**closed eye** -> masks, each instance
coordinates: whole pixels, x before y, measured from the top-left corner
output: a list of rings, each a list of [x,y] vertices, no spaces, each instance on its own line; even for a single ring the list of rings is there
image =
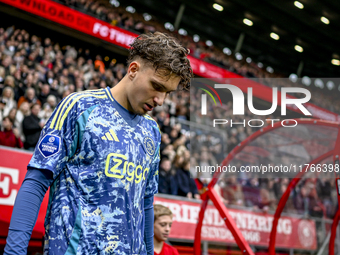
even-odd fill
[[[164,88],[157,84],[153,82],[152,81],[152,85],[155,90],[160,91],[164,90]]]
[[[167,89],[162,85],[152,81],[151,83],[153,87],[156,91],[162,92],[166,92],[166,96],[168,96],[170,93],[174,91],[175,90],[167,91]]]

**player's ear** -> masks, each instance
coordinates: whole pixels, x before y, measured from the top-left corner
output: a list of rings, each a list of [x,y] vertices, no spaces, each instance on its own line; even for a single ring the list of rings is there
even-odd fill
[[[141,67],[139,62],[138,61],[134,61],[130,63],[128,70],[128,76],[130,80],[133,80],[135,77],[137,73],[140,69]]]

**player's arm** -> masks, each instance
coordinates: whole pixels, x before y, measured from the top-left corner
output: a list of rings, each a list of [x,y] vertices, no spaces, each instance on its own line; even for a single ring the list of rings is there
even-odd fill
[[[144,207],[145,223],[144,236],[144,240],[146,247],[147,254],[150,255],[154,254],[154,246],[153,241],[154,231],[153,223],[154,225],[154,215],[153,204],[154,196],[152,195],[153,196],[144,199]]]
[[[13,211],[5,253],[6,255],[15,254],[26,254],[29,240],[38,215],[41,203],[48,188],[51,184],[63,170],[69,158],[73,156],[78,146],[78,142],[85,127],[86,119],[83,114],[78,114],[78,107],[76,99],[82,97],[72,94],[60,103],[51,116],[40,135],[39,141],[30,162],[28,166],[28,172],[18,194]]]
[[[11,219],[4,255],[23,255],[27,254],[27,249],[33,228],[37,219],[41,203],[48,188],[53,181],[53,176],[51,171],[47,170],[29,169],[16,198]]]
[[[147,255],[154,255],[154,242],[153,244],[154,228],[153,226],[154,222],[154,215],[153,204],[154,196],[158,191],[158,186],[159,174],[158,176],[160,156],[159,153],[160,144],[158,144],[153,161],[150,168],[150,172],[148,175],[144,200],[144,208],[145,222],[144,237],[144,241],[146,245]]]
[[[153,255],[154,253],[154,242],[153,244],[154,238],[154,226],[153,228],[154,222],[154,212],[153,208],[154,194],[157,193],[158,189],[158,169],[159,161],[157,162],[152,164],[148,178],[147,186],[145,195],[144,200],[144,213],[145,221],[144,236],[144,240],[146,247],[147,255]]]

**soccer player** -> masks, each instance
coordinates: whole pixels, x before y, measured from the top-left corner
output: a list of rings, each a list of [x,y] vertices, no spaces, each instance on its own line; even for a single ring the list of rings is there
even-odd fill
[[[188,51],[173,38],[161,33],[141,35],[131,44],[127,74],[115,87],[71,94],[60,103],[44,127],[32,158],[28,166],[27,174],[16,199],[11,221],[4,254],[26,254],[29,239],[36,220],[40,205],[46,191],[50,186],[50,195],[45,224],[44,255],[64,254],[124,254],[128,255],[139,254],[153,254],[153,197],[158,188],[159,151],[161,136],[156,122],[146,113],[158,105],[162,105],[166,95],[179,87],[184,88],[189,87],[192,71],[187,55]]]
[[[171,229],[173,220],[172,219],[173,215],[170,209],[164,206],[159,204],[155,204],[154,207],[154,255],[179,255],[177,249],[171,246],[166,243],[165,242],[169,236]]]

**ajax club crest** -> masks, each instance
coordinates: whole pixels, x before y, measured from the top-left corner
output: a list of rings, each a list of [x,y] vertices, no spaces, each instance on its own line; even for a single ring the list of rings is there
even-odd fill
[[[155,152],[155,145],[153,140],[149,137],[145,137],[143,142],[146,152],[151,156],[153,156]]]

